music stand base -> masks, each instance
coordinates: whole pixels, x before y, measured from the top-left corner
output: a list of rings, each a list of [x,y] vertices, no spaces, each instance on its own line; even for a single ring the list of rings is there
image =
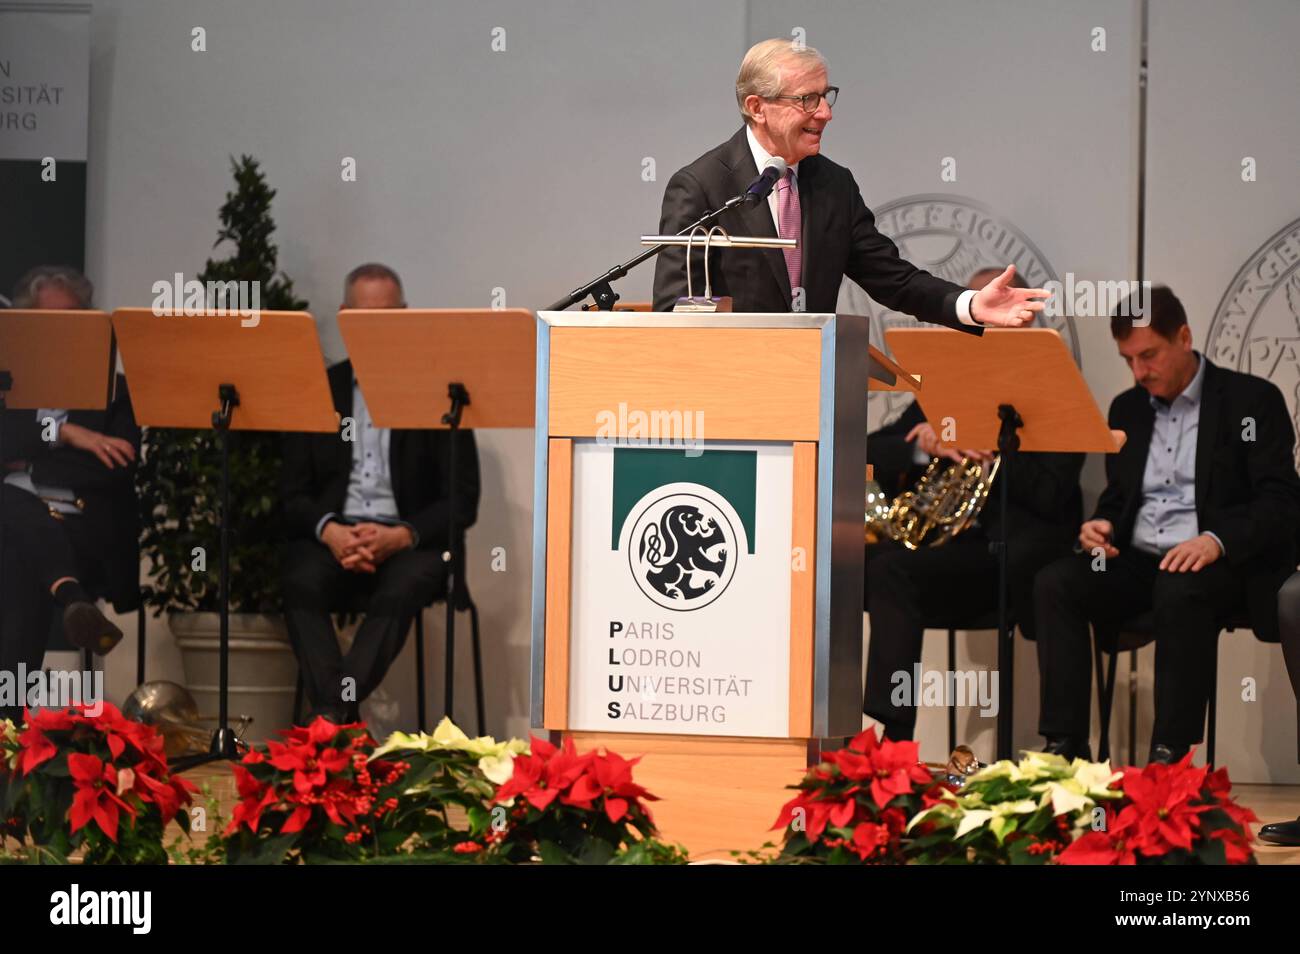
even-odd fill
[[[236,761],[240,759],[238,739],[232,727],[218,727],[212,735],[208,753],[183,757],[172,762],[171,766],[173,773],[180,773],[199,766],[219,761]]]

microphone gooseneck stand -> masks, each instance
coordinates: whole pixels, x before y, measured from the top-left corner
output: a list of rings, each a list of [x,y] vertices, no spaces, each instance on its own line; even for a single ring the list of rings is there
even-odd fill
[[[659,254],[667,245],[661,243],[650,247],[627,261],[610,269],[600,276],[574,290],[548,308],[549,311],[563,311],[591,295],[598,310],[611,311],[619,297],[612,289],[611,282],[623,278],[635,267]],[[760,175],[746,192],[732,197],[716,210],[706,212],[698,219],[678,232],[679,236],[692,234],[695,229],[712,224],[724,213],[742,204],[760,201],[770,192],[778,176],[768,181],[767,175]]]

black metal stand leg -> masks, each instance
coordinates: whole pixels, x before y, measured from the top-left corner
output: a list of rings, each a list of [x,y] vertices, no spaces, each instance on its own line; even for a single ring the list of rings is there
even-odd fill
[[[1101,729],[1101,746],[1104,750],[1108,734],[1107,730],[1109,715],[1105,706],[1106,692],[1105,674],[1103,655],[1099,642],[1099,636],[1095,631],[1092,635],[1093,661],[1093,673],[1095,678],[1098,709]]]
[[[302,705],[304,693],[304,681],[301,667],[300,665],[296,678],[292,714],[292,722],[295,727],[301,724],[302,710]]]
[[[212,422],[221,439],[221,517],[219,543],[220,557],[219,596],[219,701],[218,727],[213,733],[208,754],[175,760],[174,770],[180,772],[199,765],[222,760],[235,760],[239,757],[238,740],[229,723],[228,703],[229,689],[229,567],[230,529],[230,425],[234,407],[239,405],[238,393],[233,385],[223,384],[219,386],[220,410],[213,412]]]
[[[1218,640],[1216,636],[1214,651],[1214,657],[1211,669],[1211,681],[1208,702],[1206,743],[1207,741],[1207,755],[1206,764],[1212,769],[1216,763],[1217,692],[1217,677],[1218,665],[1217,660]]]
[[[1013,701],[1014,697],[1013,646],[1014,630],[1009,626],[1007,545],[1009,518],[1009,498],[1008,491],[1012,461],[1020,443],[1017,430],[1024,422],[1011,404],[999,405],[1000,426],[998,444],[1001,457],[999,466],[1000,528],[996,545],[998,560],[998,613],[999,627],[998,660],[1000,702],[997,723],[997,759],[1002,760],[1012,758]]]
[[[1138,689],[1137,685],[1138,669],[1138,654],[1136,649],[1130,651],[1128,684],[1129,698],[1129,729],[1128,764],[1137,765],[1137,752],[1136,748],[1137,730],[1137,713]]]
[[[417,724],[419,732],[424,733],[426,729],[425,659],[424,644],[423,607],[417,613],[415,617],[417,678],[416,682],[417,696]]]
[[[455,667],[454,662],[456,597],[460,574],[463,570],[461,545],[456,522],[458,501],[457,494],[457,453],[458,435],[463,409],[471,403],[467,389],[460,383],[452,382],[448,388],[448,396],[451,402],[449,411],[442,416],[442,422],[448,426],[448,536],[447,549],[443,555],[446,571],[447,596],[445,637],[444,714],[453,720]]]
[[[468,603],[471,616],[472,644],[476,702],[476,712],[479,736],[486,736],[485,719],[485,704],[483,692],[483,685],[479,617],[477,605],[470,599]]]
[[[142,685],[145,680],[147,644],[147,612],[143,594],[141,594],[139,609],[137,615],[137,642],[136,665],[136,686]]]
[[[954,703],[949,703],[947,715],[948,727],[948,750],[950,754],[956,749],[956,708]],[[948,671],[951,673],[955,672],[955,629],[949,628],[947,632],[947,653]]]
[[[446,639],[444,657],[444,712],[454,722],[454,704],[455,644],[454,640],[455,614],[454,600],[449,592],[446,604],[446,622],[445,627]]]

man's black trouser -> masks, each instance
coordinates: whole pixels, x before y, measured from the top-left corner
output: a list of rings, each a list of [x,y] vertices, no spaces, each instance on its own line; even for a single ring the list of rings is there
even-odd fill
[[[15,679],[21,663],[29,673],[38,670],[42,665],[55,608],[49,589],[53,583],[66,577],[84,579],[84,569],[96,556],[85,532],[85,520],[75,515],[60,520],[51,516],[48,507],[40,498],[21,488],[6,485],[0,505],[0,517],[3,521],[3,593],[3,622],[0,631],[0,671],[11,673]],[[0,718],[22,719],[22,705],[0,707]]]
[[[1297,729],[1298,751],[1297,758],[1300,762],[1300,571],[1289,577],[1279,590],[1278,597],[1279,627],[1284,658],[1289,677],[1297,702]]]
[[[359,704],[379,685],[392,662],[400,654],[416,613],[445,593],[445,570],[440,554],[432,550],[402,550],[378,566],[374,574],[354,572],[342,568],[325,545],[315,540],[298,540],[286,545],[284,557],[284,598],[287,621],[307,693],[315,709],[343,710],[353,701]],[[341,652],[330,613],[363,608],[365,615],[346,656]]]
[[[1155,619],[1155,717],[1151,742],[1175,746],[1193,745],[1201,741],[1212,684],[1218,637],[1224,620],[1244,599],[1243,582],[1222,558],[1197,572],[1168,572],[1159,570],[1160,557],[1129,548],[1106,560],[1103,570],[1090,554],[1075,554],[1053,563],[1038,574],[1034,588],[1041,691],[1039,732],[1046,737],[1089,738],[1092,676],[1091,622],[1118,623],[1153,609]]]

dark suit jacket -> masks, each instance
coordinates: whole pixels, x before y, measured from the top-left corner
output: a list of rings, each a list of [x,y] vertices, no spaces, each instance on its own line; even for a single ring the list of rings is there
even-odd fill
[[[52,448],[41,440],[41,426],[32,410],[14,410],[5,412],[4,455],[7,461],[23,460],[30,463],[35,484],[72,489],[86,504],[80,518],[93,553],[77,553],[78,562],[86,565],[92,577],[82,581],[89,591],[110,601],[118,612],[130,612],[139,606],[140,527],[137,498],[134,490],[135,464],[109,469],[87,451],[60,445]],[[125,376],[116,376],[114,396],[106,410],[70,410],[67,422],[129,441],[139,456],[142,433],[136,422]]]
[[[802,279],[805,290],[804,312],[834,313],[843,276],[847,275],[884,306],[927,321],[978,334],[982,329],[960,323],[956,316],[956,300],[965,289],[920,270],[901,258],[893,242],[879,232],[850,171],[819,154],[800,161],[797,176],[802,219]],[[659,233],[676,234],[707,211],[721,207],[728,198],[745,191],[758,174],[743,126],[732,138],[675,173],[665,189]],[[778,249],[726,249],[713,252],[710,261],[714,295],[732,297],[735,312],[790,312],[791,291],[783,253]],[[668,247],[658,255],[653,296],[655,311],[669,311],[686,292],[685,248]],[[778,237],[767,200],[728,211],[717,221],[729,234]],[[703,294],[703,252],[696,252],[693,270],[696,294]]]
[[[294,433],[285,435],[281,480],[287,531],[290,536],[315,538],[315,527],[327,513],[343,513],[352,466],[353,443],[342,440],[340,434]],[[414,527],[419,537],[417,549],[447,549],[449,509],[447,460],[449,430],[393,430],[390,443],[390,476],[400,518]],[[473,431],[459,431],[457,450],[457,525],[466,529],[475,523],[480,492],[479,464]],[[352,415],[353,375],[349,360],[328,368],[328,378],[335,409],[344,419]]]
[[[1295,471],[1295,432],[1283,397],[1277,386],[1261,378],[1219,367],[1207,361],[1201,401],[1195,464],[1195,496],[1199,529],[1215,533],[1223,541],[1227,563],[1245,579],[1248,610],[1257,636],[1268,641],[1277,641],[1276,593],[1296,567],[1295,533],[1300,517],[1300,479]],[[1110,427],[1125,431],[1128,439],[1119,453],[1106,457],[1108,483],[1098,502],[1093,518],[1110,520],[1115,528],[1114,545],[1121,549],[1130,545],[1142,496],[1142,482],[1154,424],[1154,412],[1146,389],[1136,386],[1116,396],[1109,410]],[[1254,440],[1243,439],[1249,418],[1254,420]]]
[[[898,418],[868,434],[867,447],[867,463],[873,467],[874,478],[886,495],[893,497],[910,488],[924,468],[914,463],[913,454],[915,444],[906,440],[906,436],[915,425],[925,422],[925,417],[917,401],[912,400]]]

